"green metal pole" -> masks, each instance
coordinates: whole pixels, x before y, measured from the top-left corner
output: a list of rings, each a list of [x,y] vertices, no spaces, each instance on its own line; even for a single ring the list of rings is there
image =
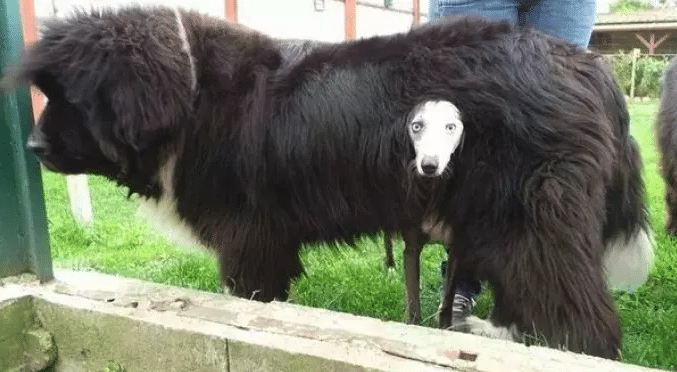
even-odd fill
[[[27,137],[33,125],[32,107],[28,88],[22,87],[8,93],[0,93],[0,278],[27,272],[35,273],[42,281],[52,280],[53,275],[43,189],[39,164],[33,154],[28,152],[26,148]],[[23,38],[19,5],[17,0],[0,0],[0,76],[4,76],[7,65],[23,46]]]

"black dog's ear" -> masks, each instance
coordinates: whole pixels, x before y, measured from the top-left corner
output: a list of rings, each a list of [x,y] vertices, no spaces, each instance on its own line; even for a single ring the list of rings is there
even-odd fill
[[[193,93],[189,84],[189,64],[173,60],[161,60],[162,55],[149,56],[145,54],[122,58],[113,66],[111,76],[115,79],[97,93],[101,96],[108,96],[106,100],[115,116],[115,135],[117,140],[132,148],[135,152],[140,152],[169,136],[188,117],[191,107]]]
[[[101,144],[125,152],[129,151],[142,152],[155,144],[163,141],[163,137],[171,134],[190,112],[193,94],[191,87],[191,69],[189,57],[182,52],[183,44],[177,29],[177,18],[171,10],[149,10],[138,7],[131,7],[121,10],[77,11],[71,17],[51,20],[45,23],[41,39],[32,45],[21,64],[27,78],[40,87],[37,78],[41,72],[51,75],[63,90],[63,98],[81,110],[92,133]]]
[[[64,93],[63,87],[57,82],[55,73],[56,69],[51,68],[60,57],[52,53],[46,53],[46,49],[43,41],[38,41],[31,46],[23,49],[16,57],[8,61],[4,67],[3,75],[0,78],[0,93],[7,93],[15,89],[19,86],[32,84],[39,88],[45,96],[51,99],[63,97]]]
[[[43,26],[42,37],[29,48],[3,84],[11,88],[18,83],[31,82],[38,86],[51,100],[55,94],[80,110],[88,127],[106,154],[114,160],[130,151],[140,153],[164,141],[190,114],[193,96],[190,59],[183,51],[183,43],[177,31],[176,14],[170,10],[145,10],[136,6],[120,11],[76,11],[71,17],[47,21]],[[54,92],[46,91],[51,87],[58,87]]]

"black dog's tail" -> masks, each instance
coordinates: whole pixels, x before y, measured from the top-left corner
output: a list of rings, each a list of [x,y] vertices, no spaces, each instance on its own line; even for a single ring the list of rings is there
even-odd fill
[[[599,90],[609,119],[614,126],[617,148],[617,159],[611,182],[607,188],[606,201],[606,219],[604,229],[604,241],[606,246],[604,262],[609,288],[624,290],[634,290],[645,282],[653,264],[654,255],[652,233],[649,223],[649,216],[645,196],[645,188],[642,176],[642,161],[638,145],[629,133],[630,119],[625,99],[607,68],[607,76]]]
[[[609,288],[621,290],[635,290],[646,281],[653,265],[654,255],[652,233],[648,219],[648,213],[645,202],[643,181],[641,175],[641,163],[637,146],[632,138],[628,138],[626,148],[619,158],[621,163],[611,186],[607,191],[607,217],[604,234],[606,246],[604,257],[604,262]]]

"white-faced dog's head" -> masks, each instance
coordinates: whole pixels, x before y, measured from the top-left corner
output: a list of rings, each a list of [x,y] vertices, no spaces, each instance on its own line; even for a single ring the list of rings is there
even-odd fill
[[[458,147],[461,141],[464,129],[460,112],[457,107],[448,101],[440,100],[430,100],[417,105],[414,109],[406,125],[416,153],[415,164],[417,170],[420,175],[429,177],[440,176],[444,173],[453,153]]]

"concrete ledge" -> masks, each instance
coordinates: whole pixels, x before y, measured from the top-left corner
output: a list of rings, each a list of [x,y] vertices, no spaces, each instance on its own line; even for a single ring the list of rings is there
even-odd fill
[[[0,328],[18,330],[30,326],[32,317],[51,334],[58,349],[58,360],[54,371],[231,371],[441,371],[460,370],[493,372],[510,370],[529,371],[651,371],[646,368],[623,364],[598,358],[435,329],[407,325],[278,302],[266,304],[239,299],[234,297],[167,286],[87,272],[56,271],[57,280],[42,286],[29,279],[0,281]],[[20,303],[24,310],[8,328],[2,323],[12,304]],[[4,339],[0,335],[0,349]]]
[[[0,350],[0,370],[12,372],[26,372],[41,371],[53,365],[57,359],[57,351],[51,334],[40,326],[39,322],[36,321],[33,300],[29,295],[0,302]]]
[[[10,299],[0,302],[0,343],[0,371],[6,371],[18,368],[22,363],[24,356],[24,348],[23,335],[25,330],[33,327],[33,315],[31,298],[27,296]]]

